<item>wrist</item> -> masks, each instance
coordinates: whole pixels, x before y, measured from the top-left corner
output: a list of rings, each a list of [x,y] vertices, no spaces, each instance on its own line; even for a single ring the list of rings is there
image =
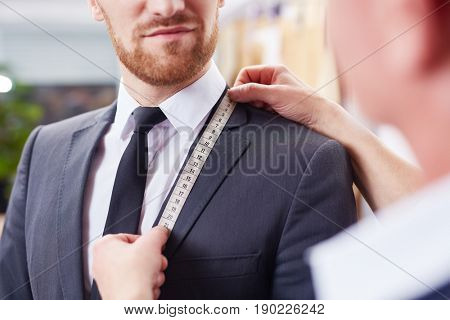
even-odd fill
[[[326,136],[339,142],[350,154],[355,155],[365,151],[365,146],[373,146],[376,139],[375,135],[370,130],[365,127],[346,111],[343,107],[336,103],[320,96],[316,96],[315,101],[313,101],[314,108],[311,127],[314,130]]]
[[[129,286],[123,287],[119,290],[115,289],[114,291],[109,292],[105,292],[104,296],[102,294],[103,300],[153,300],[153,294],[151,290],[144,290],[144,288],[140,288],[140,284],[136,286]],[[112,293],[111,295],[107,293]]]
[[[153,295],[149,292],[133,292],[135,293],[131,293],[124,295],[123,296],[124,299],[118,299],[121,300],[154,300]]]
[[[346,116],[346,111],[341,106],[336,103],[316,94],[311,102],[312,107],[311,114],[311,129],[312,129],[322,134],[343,144],[347,137],[348,120]]]

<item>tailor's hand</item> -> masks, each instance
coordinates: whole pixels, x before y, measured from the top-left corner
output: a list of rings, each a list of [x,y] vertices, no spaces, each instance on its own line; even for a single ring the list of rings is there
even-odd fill
[[[160,288],[163,284],[165,280],[164,272],[168,265],[168,261],[162,254],[163,248],[169,237],[169,231],[163,227],[156,227],[146,234],[141,236],[124,234],[112,235],[108,235],[99,240],[94,244],[93,255],[93,275],[97,283],[100,292],[103,299],[108,300],[147,300],[158,299],[160,294]]]
[[[236,102],[248,103],[279,114],[284,117],[304,125],[311,129],[339,142],[343,145],[350,155],[355,175],[355,182],[373,210],[386,207],[414,191],[421,185],[422,177],[422,170],[409,163],[387,148],[370,130],[365,127],[338,104],[322,97],[296,77],[285,66],[254,66],[245,68],[241,71],[235,83],[235,87],[229,90],[229,97]]]
[[[314,90],[300,80],[284,66],[251,66],[241,70],[235,83],[235,86],[229,90],[229,95],[231,99],[237,102],[248,103],[261,108],[277,113],[286,118],[302,124],[323,134],[328,134],[328,127],[329,123],[325,123],[330,118],[335,118],[336,114],[344,111],[339,105],[322,97],[314,92]]]

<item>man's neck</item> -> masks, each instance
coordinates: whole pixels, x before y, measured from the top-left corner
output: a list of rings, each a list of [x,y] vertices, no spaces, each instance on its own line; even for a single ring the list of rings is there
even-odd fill
[[[200,79],[209,69],[211,65],[210,61],[202,70],[202,71],[189,80],[174,86],[153,86],[144,82],[138,78],[122,65],[121,66],[123,83],[130,96],[134,98],[140,105],[145,106],[154,107],[188,86]]]
[[[450,128],[450,119],[448,114],[437,115],[436,113],[424,111],[420,118],[414,123],[409,122],[407,125],[403,126],[402,130],[407,137],[425,173],[425,183],[431,183],[450,174],[450,150],[449,146]]]

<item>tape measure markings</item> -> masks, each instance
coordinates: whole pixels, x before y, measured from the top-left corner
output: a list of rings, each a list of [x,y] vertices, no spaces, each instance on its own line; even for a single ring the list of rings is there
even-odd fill
[[[164,210],[158,225],[165,227],[172,231],[185,203],[197,180],[204,165],[235,108],[236,103],[232,102],[227,95],[226,95],[214,114],[210,122],[204,131],[175,185],[175,187]]]

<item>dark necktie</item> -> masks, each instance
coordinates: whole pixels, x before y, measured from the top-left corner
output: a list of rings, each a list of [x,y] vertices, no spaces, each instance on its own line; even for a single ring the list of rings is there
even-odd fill
[[[147,135],[152,128],[166,119],[160,108],[140,107],[134,110],[133,115],[135,122],[135,127],[133,136],[123,155],[119,165],[115,180],[107,219],[103,235],[124,233],[131,234],[137,234],[139,225],[144,197],[148,166],[148,158]],[[101,299],[95,280],[94,279],[91,292],[91,299],[96,300]]]

